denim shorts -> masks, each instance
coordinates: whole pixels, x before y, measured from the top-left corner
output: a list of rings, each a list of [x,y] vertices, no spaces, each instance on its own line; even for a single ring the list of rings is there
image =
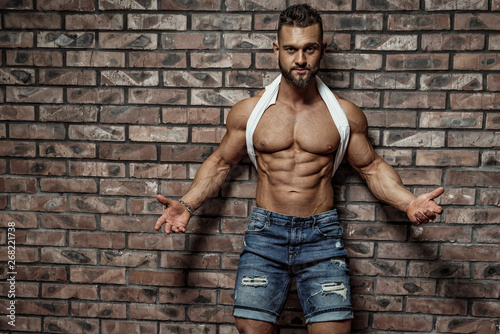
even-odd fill
[[[348,257],[343,240],[343,232],[335,210],[307,217],[296,217],[276,213],[255,207],[249,221],[245,235],[239,263],[235,289],[234,316],[273,323],[277,322],[285,304],[293,278],[296,279],[297,291],[304,313],[306,323],[338,321],[354,318],[350,298],[350,288],[348,272]]]

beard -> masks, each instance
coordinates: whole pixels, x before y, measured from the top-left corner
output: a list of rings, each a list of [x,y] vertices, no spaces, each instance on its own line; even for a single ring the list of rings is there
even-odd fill
[[[319,66],[311,67],[311,65],[304,66],[295,66],[291,67],[288,71],[282,66],[281,60],[278,60],[279,67],[282,74],[286,81],[291,84],[294,88],[299,89],[304,89],[310,84],[311,80],[315,77],[319,70]],[[302,76],[298,78],[294,77],[292,72],[296,69],[304,69],[308,70],[307,76],[303,77]]]

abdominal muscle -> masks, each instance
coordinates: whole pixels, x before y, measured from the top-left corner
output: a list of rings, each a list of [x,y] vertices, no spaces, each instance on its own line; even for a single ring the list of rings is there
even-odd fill
[[[256,198],[257,207],[283,214],[303,217],[324,212],[333,209],[333,190],[331,182],[333,163],[333,154],[319,155],[291,148],[287,150],[273,153],[257,153],[258,167],[258,180]]]

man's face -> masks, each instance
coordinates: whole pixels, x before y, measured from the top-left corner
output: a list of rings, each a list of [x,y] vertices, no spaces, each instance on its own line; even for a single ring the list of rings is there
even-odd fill
[[[273,47],[278,59],[280,69],[283,76],[294,88],[303,89],[307,87],[319,70],[319,65],[325,50],[325,46],[321,40],[321,31],[319,26],[316,24],[314,25],[302,28],[293,26],[283,26],[280,32],[278,44],[274,43]]]

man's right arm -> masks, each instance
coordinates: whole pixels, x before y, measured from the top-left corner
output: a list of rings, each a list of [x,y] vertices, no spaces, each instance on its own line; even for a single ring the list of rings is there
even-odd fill
[[[162,215],[156,222],[155,229],[158,230],[164,225],[164,229],[167,234],[173,233],[185,232],[190,216],[187,206],[193,211],[200,207],[204,201],[211,197],[214,193],[218,191],[225,181],[231,167],[241,160],[246,153],[246,125],[249,115],[255,104],[255,98],[251,98],[240,102],[233,107],[229,113],[226,122],[226,133],[217,149],[200,167],[188,192],[182,197],[181,202],[166,198],[160,195],[156,199],[166,207]]]

